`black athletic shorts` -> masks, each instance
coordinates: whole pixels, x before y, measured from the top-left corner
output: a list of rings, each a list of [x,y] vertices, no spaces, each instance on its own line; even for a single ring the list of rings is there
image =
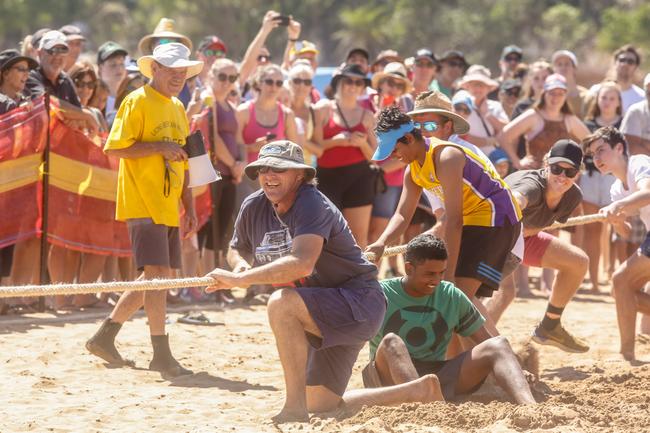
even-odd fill
[[[342,167],[330,168],[317,167],[318,189],[324,194],[336,205],[339,210],[370,205],[374,202],[376,187],[376,175],[366,160],[362,162]]]
[[[502,227],[463,226],[461,240],[460,249],[455,276],[478,279],[482,283],[475,295],[479,297],[491,297],[493,292],[498,289],[503,276],[504,265],[519,236],[521,229],[521,222],[511,225],[507,220]]]

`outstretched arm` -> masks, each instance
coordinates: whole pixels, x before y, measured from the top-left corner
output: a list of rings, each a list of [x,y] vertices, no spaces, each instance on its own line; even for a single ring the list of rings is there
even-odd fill
[[[279,23],[273,19],[281,14],[271,10],[266,12],[260,29],[255,37],[247,49],[241,64],[239,72],[240,73],[239,80],[240,87],[244,85],[246,81],[254,70],[257,64],[257,57],[261,49],[264,45],[268,36],[274,28],[278,27]]]

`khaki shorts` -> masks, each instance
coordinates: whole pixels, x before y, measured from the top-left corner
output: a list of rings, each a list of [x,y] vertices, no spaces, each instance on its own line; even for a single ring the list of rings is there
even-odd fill
[[[138,270],[142,271],[145,266],[159,266],[176,269],[181,269],[182,264],[180,236],[178,227],[171,227],[159,224],[155,224],[151,218],[135,218],[126,221],[131,243],[131,247]]]

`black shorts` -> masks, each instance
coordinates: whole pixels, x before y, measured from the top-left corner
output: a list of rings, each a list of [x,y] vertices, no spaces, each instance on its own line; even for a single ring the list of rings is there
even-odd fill
[[[318,189],[327,196],[330,201],[340,209],[359,207],[373,204],[375,196],[376,186],[376,172],[371,169],[367,161],[362,162],[342,167],[330,168],[317,167]]]
[[[455,275],[457,277],[474,278],[482,282],[475,296],[491,297],[493,292],[497,290],[501,282],[506,261],[518,238],[521,230],[521,222],[511,225],[506,219],[502,227],[463,226],[458,260]]]
[[[424,232],[432,227],[436,224],[436,218],[433,214],[430,203],[423,193],[421,195],[417,207],[415,211],[411,220],[410,225],[420,225],[424,224],[426,228],[425,227]]]
[[[640,245],[639,249],[642,254],[647,257],[650,258],[650,233],[649,231],[646,235],[645,239],[641,245]]]
[[[218,251],[227,251],[229,241],[232,236],[235,215],[236,189],[236,185],[232,183],[232,176],[223,176],[221,181],[211,183],[212,211],[216,216],[217,233],[216,238]],[[199,249],[204,249],[214,250],[213,224],[211,216],[207,223],[197,232]]]

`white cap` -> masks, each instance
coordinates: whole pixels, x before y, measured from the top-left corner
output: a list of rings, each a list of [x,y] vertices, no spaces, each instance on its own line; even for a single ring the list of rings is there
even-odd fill
[[[644,90],[647,90],[648,85],[650,85],[650,73],[647,73],[645,77],[643,83]]]
[[[138,59],[137,63],[141,73],[146,77],[152,79],[152,71],[151,66],[154,61],[168,68],[188,68],[186,78],[187,79],[199,74],[203,68],[203,62],[189,60],[190,52],[189,48],[181,43],[172,42],[167,44],[159,45],[155,48],[152,55],[143,56]]]
[[[572,52],[568,50],[559,50],[555,52],[554,52],[552,56],[552,63],[554,63],[558,57],[568,57],[572,62],[574,67],[577,68],[578,64],[578,61],[576,55]]]
[[[68,47],[66,35],[61,32],[57,30],[52,30],[45,33],[40,40],[39,49],[50,49],[58,45],[62,45],[63,46]]]

